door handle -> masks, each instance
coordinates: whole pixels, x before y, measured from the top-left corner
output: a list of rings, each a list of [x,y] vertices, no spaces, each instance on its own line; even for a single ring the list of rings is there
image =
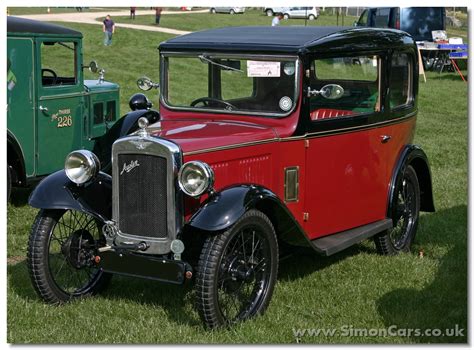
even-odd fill
[[[391,135],[382,135],[381,137],[381,141],[382,143],[386,143],[390,141],[392,137]]]
[[[40,105],[39,108],[40,111],[44,112],[48,112],[48,108]]]

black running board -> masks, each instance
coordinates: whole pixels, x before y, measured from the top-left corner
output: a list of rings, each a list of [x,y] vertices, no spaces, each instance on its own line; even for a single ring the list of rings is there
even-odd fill
[[[311,241],[313,248],[319,253],[326,256],[329,256],[339,252],[349,247],[388,229],[392,228],[392,219],[385,219],[370,224],[322,237]]]

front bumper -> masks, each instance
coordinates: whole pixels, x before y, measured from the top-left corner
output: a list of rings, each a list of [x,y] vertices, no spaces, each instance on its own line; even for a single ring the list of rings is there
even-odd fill
[[[154,256],[119,250],[120,251],[111,250],[99,253],[98,256],[100,257],[98,265],[103,271],[111,273],[143,278],[174,284],[182,284],[192,277],[192,267],[187,263],[182,261],[169,259],[166,257]]]

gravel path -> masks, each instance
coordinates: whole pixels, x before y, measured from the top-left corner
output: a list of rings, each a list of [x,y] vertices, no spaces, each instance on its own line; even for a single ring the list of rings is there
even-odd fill
[[[98,25],[102,25],[102,22],[97,19],[104,17],[108,14],[113,18],[119,16],[127,16],[130,14],[129,10],[124,10],[120,11],[100,12],[79,12],[65,13],[43,14],[27,15],[17,16],[19,17],[43,21],[68,22],[93,24]],[[191,32],[156,26],[140,25],[121,23],[116,23],[116,28],[125,28],[158,32],[177,35],[189,34]],[[191,13],[186,11],[163,11],[161,15],[174,14],[185,15]],[[137,15],[155,15],[155,10],[142,10],[137,11]],[[205,13],[209,11],[205,9],[205,10],[192,11],[192,13]]]

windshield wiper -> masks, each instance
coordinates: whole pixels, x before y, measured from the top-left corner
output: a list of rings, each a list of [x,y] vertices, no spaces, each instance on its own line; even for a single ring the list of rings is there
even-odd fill
[[[206,61],[204,62],[210,63],[217,66],[224,68],[228,70],[244,73],[242,70],[238,69],[228,66],[218,63],[212,60],[204,55],[200,55],[198,56],[201,60],[202,61]]]

